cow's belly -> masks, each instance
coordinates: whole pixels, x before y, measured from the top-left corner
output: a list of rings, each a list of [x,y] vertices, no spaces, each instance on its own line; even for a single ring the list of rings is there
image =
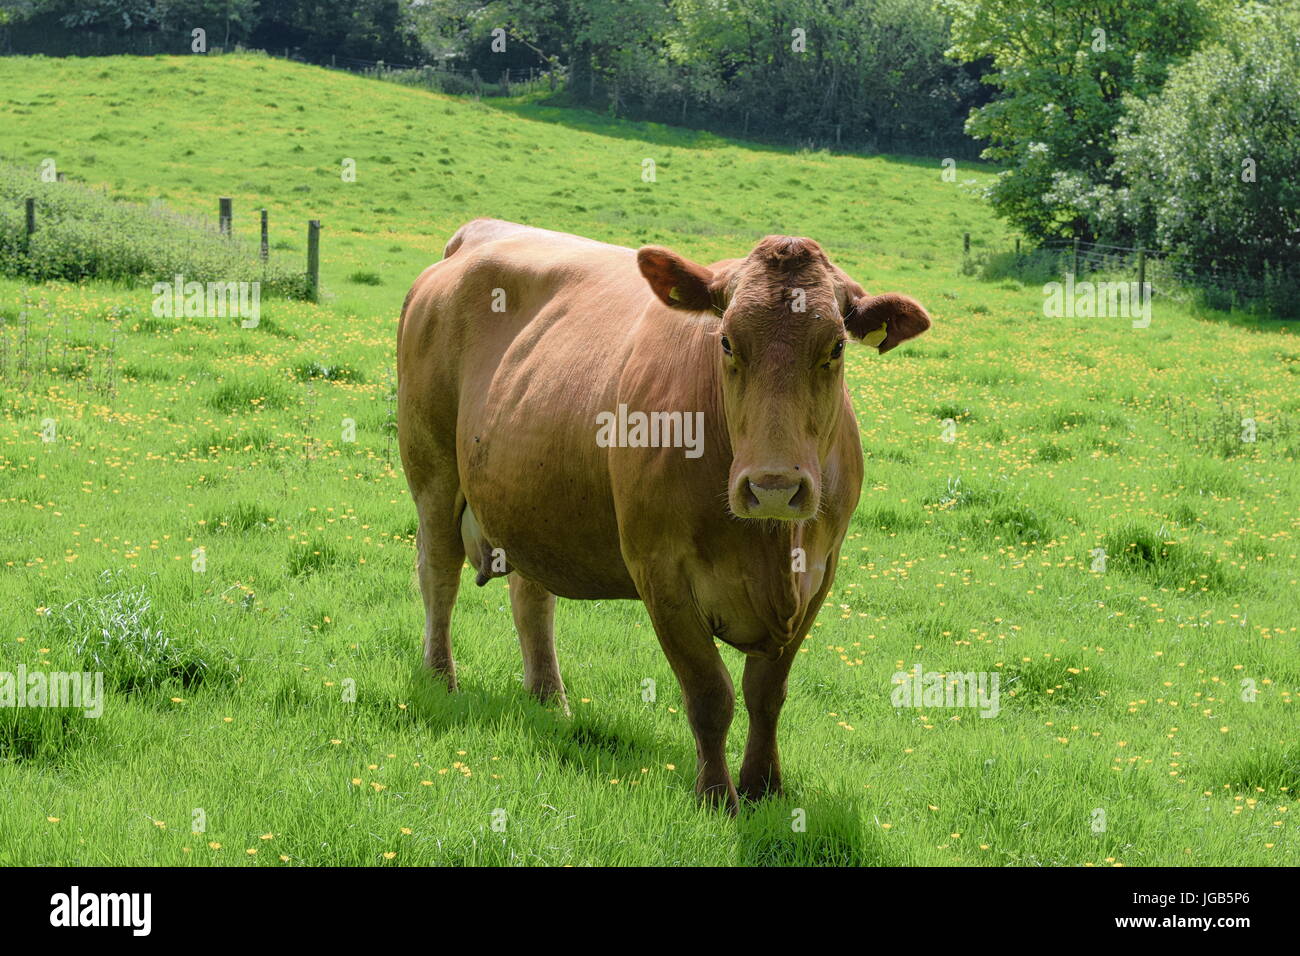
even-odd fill
[[[495,482],[487,478],[481,481],[470,480],[464,492],[477,517],[490,548],[500,548],[510,568],[561,597],[577,599],[636,599],[639,595],[620,554],[617,537],[580,510],[553,505],[543,510],[528,499],[503,495]],[[543,500],[547,494],[543,485],[530,487]]]
[[[504,559],[515,571],[562,597],[588,599],[636,598],[639,594],[623,561],[605,451],[596,444],[599,383],[565,377],[583,366],[556,346],[550,351],[539,348],[520,361],[502,363],[479,402],[464,394],[457,429],[457,451],[461,488],[490,546],[504,550]]]

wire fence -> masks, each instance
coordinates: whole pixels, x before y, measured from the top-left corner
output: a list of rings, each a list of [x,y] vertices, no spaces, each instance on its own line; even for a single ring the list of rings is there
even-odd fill
[[[31,168],[0,159],[0,272],[40,281],[97,278],[135,282],[170,282],[180,275],[184,282],[219,283],[258,283],[259,293],[294,298],[315,298],[319,290],[319,221],[287,226],[282,222],[272,223],[268,209],[238,209],[229,197],[214,197],[212,217],[181,213],[158,202],[124,202],[104,188],[66,181],[62,172],[46,181]]]
[[[1179,253],[1168,250],[1056,238],[1023,253],[1017,240],[1010,271],[1003,264],[986,263],[985,272],[1012,271],[1030,277],[1045,273],[1058,277],[1069,274],[1079,281],[1090,275],[1109,277],[1128,275],[1140,286],[1149,287],[1151,294],[1178,300],[1197,299],[1208,306],[1223,310],[1263,310],[1284,318],[1300,318],[1300,262],[1276,263],[1262,261],[1252,266],[1230,260],[1193,263]],[[974,271],[968,236],[965,245],[967,271]]]
[[[1162,266],[1169,276],[1188,284],[1203,283],[1231,286],[1244,286],[1260,281],[1263,274],[1271,272],[1281,277],[1300,277],[1300,264],[1275,264],[1265,261],[1254,268],[1244,264],[1214,261],[1207,264],[1193,265],[1176,254],[1157,249],[1062,239],[1044,242],[1040,247],[1077,254],[1078,272],[1132,269],[1144,255],[1149,263]]]

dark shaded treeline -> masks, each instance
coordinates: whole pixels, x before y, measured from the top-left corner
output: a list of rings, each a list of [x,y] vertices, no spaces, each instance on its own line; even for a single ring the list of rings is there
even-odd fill
[[[975,158],[980,146],[962,131],[966,115],[994,93],[979,80],[988,63],[957,64],[943,56],[950,41],[948,21],[931,0],[747,0],[741,5],[682,0],[429,0],[416,6],[396,0],[21,0],[0,5],[0,51],[54,55],[190,53],[194,28],[203,28],[208,48],[242,45],[325,64],[337,57],[414,66],[436,65],[497,82],[505,70],[552,72],[563,78],[556,98],[562,103],[608,110],[618,115],[702,128],[796,146],[831,147]]]

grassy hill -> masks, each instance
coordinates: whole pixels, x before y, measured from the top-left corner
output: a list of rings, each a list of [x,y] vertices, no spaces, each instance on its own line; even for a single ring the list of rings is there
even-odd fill
[[[1284,326],[1224,322],[1159,301],[1149,329],[1123,319],[1045,318],[1042,287],[981,279],[962,267],[961,234],[970,232],[976,254],[1007,249],[1012,239],[963,184],[992,174],[961,165],[957,183],[943,182],[939,161],[801,154],[525,103],[478,104],[262,57],[0,60],[0,124],[7,159],[32,167],[52,157],[60,171],[120,198],[216,218],[217,196],[233,197],[237,235],[254,239],[257,208],[268,207],[276,255],[305,256],[305,220],[323,221],[321,304],[264,299],[257,329],[230,319],[154,318],[147,288],[0,281],[0,603],[0,667],[102,670],[109,699],[100,720],[0,707],[0,864],[553,864],[814,863],[1007,865],[1296,864],[1297,719],[1297,342]],[[633,245],[663,242],[700,261],[742,254],[764,233],[809,234],[870,291],[906,291],[931,307],[934,331],[886,357],[851,348],[848,369],[863,436],[868,478],[835,587],[795,666],[780,736],[790,795],[732,820],[694,808],[693,746],[672,676],[639,603],[560,602],[557,644],[575,715],[569,720],[527,699],[503,581],[478,590],[467,573],[453,627],[463,692],[450,697],[418,670],[422,612],[412,573],[415,518],[396,459],[391,392],[395,320],[408,285],[464,220],[486,214]],[[1001,713],[891,706],[892,675],[921,663],[925,670],[998,672]],[[730,740],[736,766],[747,722],[740,707]],[[791,831],[793,810],[807,811],[807,832]],[[642,701],[644,678],[657,681],[657,700]]]

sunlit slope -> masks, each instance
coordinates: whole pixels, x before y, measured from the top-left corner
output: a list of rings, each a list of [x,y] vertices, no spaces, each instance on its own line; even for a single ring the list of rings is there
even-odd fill
[[[48,157],[73,179],[109,186],[115,195],[140,201],[159,199],[184,210],[216,217],[218,195],[233,197],[238,229],[253,236],[258,208],[270,209],[273,239],[302,244],[306,219],[323,221],[325,280],[330,289],[352,302],[346,278],[355,271],[377,272],[387,286],[402,286],[417,266],[437,256],[451,231],[469,217],[488,215],[577,232],[620,243],[671,242],[701,260],[736,255],[766,233],[810,234],[844,265],[868,279],[950,265],[966,231],[977,245],[1006,241],[986,210],[964,193],[960,183],[941,183],[939,162],[784,153],[650,124],[611,123],[598,116],[528,105],[502,108],[263,57],[185,57],[15,60],[0,61],[0,115],[6,153],[29,164]],[[343,161],[355,162],[355,182],[344,181]],[[961,169],[959,181],[987,177]],[[643,181],[652,162],[654,182]]]

